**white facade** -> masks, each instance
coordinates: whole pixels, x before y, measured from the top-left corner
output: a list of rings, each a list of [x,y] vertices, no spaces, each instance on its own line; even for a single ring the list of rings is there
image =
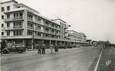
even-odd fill
[[[61,19],[55,19],[51,20],[59,24],[60,26],[60,35],[61,37],[59,38],[67,40],[66,36],[67,32],[67,30],[69,27],[70,26],[66,24],[68,23],[66,22]]]
[[[9,1],[0,3],[0,10],[1,8],[0,16],[1,16],[0,20],[0,24],[1,32],[0,30],[1,39],[4,39],[8,41],[9,42],[21,43],[25,43],[25,45],[30,46],[32,46],[29,44],[34,43],[33,40],[33,39],[37,41],[34,42],[37,43],[42,42],[42,40],[46,41],[50,41],[48,42],[49,44],[51,40],[52,41],[54,42],[52,43],[57,43],[57,41],[58,41],[62,42],[60,41],[66,40],[65,38],[66,22],[62,21],[62,20],[58,22],[55,21],[55,22],[41,15],[40,14],[39,12],[21,3],[15,2],[17,1],[11,0],[13,1]]]
[[[26,45],[24,46],[30,47],[33,45],[31,44],[37,43],[37,44],[42,42],[43,40],[46,44],[49,43],[58,44],[59,41],[59,45],[61,43],[66,45],[67,43],[71,43],[71,42],[73,43],[77,41],[71,40],[67,40],[69,39],[65,36],[67,36],[67,32],[69,32],[67,30],[69,26],[66,22],[61,19],[56,19],[52,20],[47,18],[43,16],[37,11],[21,3],[16,2],[15,0],[10,0],[12,1],[8,1],[0,3],[0,39],[4,39],[8,41],[9,42],[22,43]],[[75,33],[76,36],[74,37],[80,37],[80,40],[81,42],[83,38],[83,42],[85,38],[86,37],[82,36],[83,34],[78,35],[80,34]],[[35,43],[34,41],[35,39]],[[78,39],[77,40],[78,42]]]
[[[0,16],[4,16],[4,19],[1,19],[0,17],[1,23],[0,21],[1,27],[1,33],[5,33],[1,36],[7,36],[6,32],[7,34],[6,30],[8,31],[9,29],[10,33],[10,36],[13,36],[14,31],[10,31],[13,30],[18,29],[16,28],[14,29],[14,19],[16,23],[16,25],[20,24],[23,25],[18,27],[21,27],[23,29],[22,34],[27,37],[27,31],[28,33],[27,29],[32,30],[32,29],[35,30],[40,30],[38,31],[48,34],[46,33],[50,34],[48,33],[52,34],[59,35],[60,31],[60,25],[57,24],[42,16],[35,10],[23,4],[19,3],[18,3],[15,1],[7,1],[9,2],[4,2],[0,4],[2,6],[0,6],[1,8],[0,9],[4,8],[4,11],[1,11],[1,12]],[[7,8],[9,5],[10,9],[11,10],[6,10],[6,6]],[[7,27],[7,23],[11,24],[9,26],[11,27]],[[20,21],[18,20],[24,20],[22,21],[20,22],[22,23],[16,21]],[[53,32],[55,33],[51,33],[51,30],[55,31]],[[49,31],[46,30],[45,32],[45,29],[49,29]],[[47,21],[48,25],[44,23],[46,23]],[[41,35],[44,36],[44,34]],[[56,37],[59,38],[59,36]],[[8,17],[9,14],[9,19]],[[35,32],[34,35],[36,34]],[[15,14],[15,18],[14,16]],[[52,25],[53,23],[53,27]],[[34,24],[35,23],[37,24]]]
[[[16,8],[14,5],[16,2],[17,1],[11,2],[13,1],[10,1],[6,2],[0,3],[0,38],[2,34],[3,35],[6,35],[4,28],[6,27],[6,25],[4,21],[4,20],[6,17],[7,16],[3,13],[6,12],[12,10]],[[8,9],[9,6],[9,10]],[[2,18],[3,18],[3,19],[2,20]]]
[[[86,40],[86,35],[82,33],[77,32],[73,30],[67,30],[68,32],[67,38],[74,41],[79,42],[85,42]]]

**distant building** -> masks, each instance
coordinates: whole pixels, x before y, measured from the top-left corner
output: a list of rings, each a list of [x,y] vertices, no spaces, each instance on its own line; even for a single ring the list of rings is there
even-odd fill
[[[67,29],[69,28],[69,24],[68,26],[67,22],[63,21],[65,20],[59,19],[54,19],[51,21],[58,23],[59,23],[60,27],[60,38],[66,40]]]
[[[72,40],[78,42],[86,42],[86,35],[83,33],[77,32],[73,30],[66,30],[68,31],[68,35],[66,37],[70,40]]]

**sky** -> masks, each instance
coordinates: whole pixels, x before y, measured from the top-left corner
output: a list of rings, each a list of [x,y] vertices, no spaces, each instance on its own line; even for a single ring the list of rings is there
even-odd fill
[[[88,39],[97,40],[101,40],[105,41],[108,40],[113,43],[115,43],[115,0],[15,0],[18,1],[20,3],[26,4],[28,6],[40,12],[42,15],[47,17],[51,19],[56,18],[60,18],[67,22],[67,24],[72,25],[70,26],[72,27],[68,28],[76,31],[85,33]],[[2,0],[0,1],[5,1],[3,0]]]

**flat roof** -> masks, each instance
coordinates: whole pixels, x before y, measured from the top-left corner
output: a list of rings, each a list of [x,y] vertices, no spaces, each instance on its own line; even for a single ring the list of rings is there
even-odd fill
[[[65,23],[67,23],[65,21],[59,18],[55,19],[52,19],[52,21],[60,20],[61,21]]]
[[[5,12],[6,14],[9,13],[19,11],[25,10],[27,8],[19,8]]]
[[[9,3],[11,2],[18,3],[18,2],[14,0],[9,0],[11,1],[0,2],[0,4]]]
[[[27,8],[36,12],[36,13],[40,13],[38,11],[22,3],[17,4],[20,6],[23,6]]]

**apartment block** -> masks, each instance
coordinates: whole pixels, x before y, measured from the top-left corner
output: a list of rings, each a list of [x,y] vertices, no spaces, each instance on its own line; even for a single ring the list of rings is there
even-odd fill
[[[70,40],[71,40],[78,42],[82,42],[80,43],[86,42],[86,35],[83,33],[78,32],[73,30],[67,30],[68,32],[66,37]]]
[[[12,0],[11,1],[1,2],[0,5],[0,35],[1,39],[7,40],[7,43],[10,43],[15,42],[15,44],[23,44],[28,48],[33,48],[31,49],[35,48],[34,45],[44,43],[47,45],[52,44],[56,45],[63,44],[68,43],[66,42],[74,43],[74,41],[71,41],[65,38],[65,33],[68,31],[66,31],[68,27],[67,28],[67,23],[64,21],[60,19],[56,19],[52,20],[47,18],[43,16],[37,11],[21,3],[16,2],[18,1]]]
[[[52,21],[60,24],[60,38],[64,40],[68,40],[66,38],[66,34],[68,33],[67,29],[71,26],[67,24],[68,23],[63,20],[58,18],[59,19],[53,19]]]

